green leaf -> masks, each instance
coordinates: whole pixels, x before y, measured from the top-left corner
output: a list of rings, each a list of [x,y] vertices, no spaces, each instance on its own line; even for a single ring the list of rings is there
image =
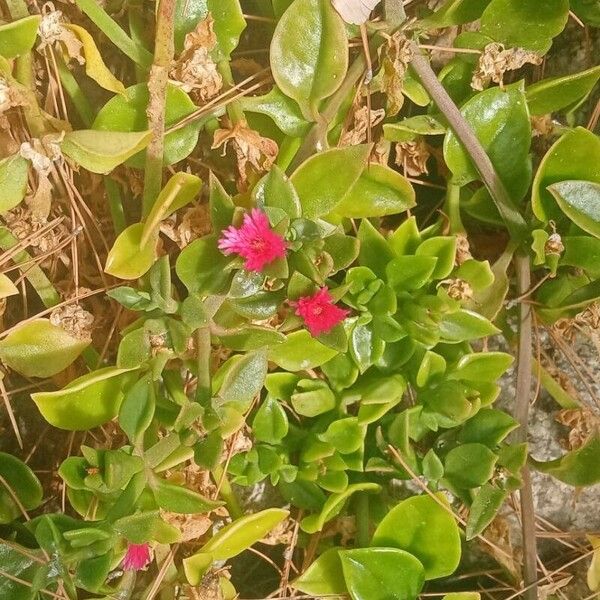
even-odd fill
[[[360,549],[339,551],[343,571],[347,587],[352,600],[416,600],[423,586],[424,576],[423,566],[414,556],[401,550],[393,548],[366,548]]]
[[[531,115],[544,115],[565,109],[577,103],[582,99],[588,96],[600,78],[600,65],[587,70],[563,76],[546,79],[529,86],[526,90],[527,101]]]
[[[419,136],[426,135],[442,135],[446,133],[447,127],[432,115],[418,115],[417,116],[406,118],[396,123],[388,123],[383,125],[384,133],[384,138],[389,141],[396,142],[410,141]]]
[[[553,184],[567,180],[574,181],[579,180],[600,183],[600,138],[581,126],[565,133],[548,151],[539,166],[533,182],[532,193],[532,206],[535,216],[540,220],[546,223],[553,218],[557,222],[564,218],[549,188]]]
[[[474,353],[463,356],[452,371],[451,377],[457,379],[471,381],[486,381],[495,382],[510,366],[514,360],[512,356],[508,354],[500,352],[488,352],[484,353]]]
[[[233,218],[235,208],[232,200],[230,196],[225,190],[220,182],[214,173],[210,172],[209,181],[209,202],[211,218],[212,223],[215,233],[218,233],[230,225]]]
[[[366,428],[358,423],[357,417],[349,417],[337,420],[332,422],[324,433],[319,435],[319,439],[332,445],[340,454],[349,454],[356,451],[362,446],[364,438],[366,432]]]
[[[296,102],[281,92],[276,85],[266,95],[260,96],[244,96],[239,101],[244,111],[260,113],[271,118],[277,126],[285,135],[293,137],[301,137],[307,134],[311,124],[304,117],[300,108]]]
[[[128,227],[118,236],[109,252],[104,269],[106,273],[125,280],[136,279],[148,272],[158,257],[156,246],[158,242],[158,235],[156,234],[144,243],[142,243],[144,228],[144,223],[137,223]]]
[[[325,215],[334,210],[359,179],[365,167],[370,150],[369,145],[359,145],[342,148],[335,148],[316,154],[304,162],[291,176],[291,181],[298,194],[304,217],[311,219]],[[303,2],[306,0],[295,0],[295,2]],[[323,0],[313,0],[319,2]]]
[[[43,554],[41,550],[34,550],[20,546],[14,542],[0,542],[0,563],[3,572],[21,581],[27,582],[27,585],[6,576],[0,577],[0,597],[6,600],[37,600],[40,596],[36,589],[47,586],[51,587]]]
[[[320,101],[334,93],[340,86],[348,68],[348,53],[346,33],[344,23],[328,0],[295,0],[282,16],[277,24],[271,44],[270,61],[275,82],[282,92],[296,101],[300,106],[307,119],[315,120]]]
[[[190,585],[198,585],[205,571],[213,560],[226,560],[239,554],[262,539],[289,515],[289,511],[276,508],[271,508],[241,517],[219,530],[201,549],[199,553],[183,560],[186,577]]]
[[[124,86],[113,74],[105,64],[93,38],[83,27],[70,23],[65,23],[64,27],[74,33],[82,44],[82,49],[85,60],[85,70],[87,75],[96,81],[96,83],[106,90],[125,95],[126,91]]]
[[[483,408],[470,419],[465,424],[461,430],[458,437],[461,443],[476,443],[483,444],[491,448],[495,447],[512,431],[519,427],[518,422],[505,412],[499,410],[488,408]]]
[[[537,0],[492,0],[481,17],[481,32],[489,37],[510,47],[519,47],[544,54],[551,48],[552,39],[562,32],[568,19],[569,4],[568,0],[545,0],[542,8]]]
[[[0,484],[0,523],[6,524],[23,516],[19,503],[25,510],[33,510],[41,504],[43,495],[42,487],[38,479],[31,469],[24,463],[10,454],[0,452],[0,475],[6,483]],[[7,484],[10,489],[5,488]],[[15,501],[15,496],[18,502]]]
[[[260,180],[253,190],[252,195],[258,208],[271,207],[282,209],[291,219],[296,219],[301,217],[301,207],[297,192],[289,179],[281,169],[275,164],[267,175]]]
[[[255,438],[260,441],[272,444],[277,444],[287,435],[289,426],[287,415],[279,402],[274,398],[267,396],[260,406],[252,422],[252,430]]]
[[[207,513],[222,505],[224,503],[214,501],[207,498],[196,492],[176,484],[171,483],[165,480],[156,478],[151,484],[151,488],[156,502],[161,509],[180,514],[188,514]]]
[[[588,236],[567,236],[562,238],[563,243],[565,247],[565,251],[560,260],[561,265],[575,266],[585,271],[595,279],[600,278],[600,241],[596,238]]]
[[[61,327],[54,325],[47,319],[40,318],[20,324],[0,342],[0,359],[7,366],[25,376],[45,378],[56,374],[62,371],[75,361],[85,348],[89,346],[91,340],[75,338]]]
[[[596,0],[570,0],[570,6],[574,13],[586,24],[595,27],[600,27],[600,3]]]
[[[527,105],[521,84],[515,84],[504,88],[494,87],[479,93],[464,104],[461,108],[461,112],[481,143],[510,195],[515,202],[520,201],[528,190],[531,176],[531,161],[529,155],[531,139],[531,127]],[[447,164],[453,175],[453,182],[461,186],[480,178],[470,158],[453,131],[449,129],[444,141],[444,156]]]
[[[154,385],[151,375],[147,374],[132,386],[127,392],[120,408],[118,421],[120,426],[127,435],[130,441],[134,444],[140,440],[146,430],[150,425],[154,416],[155,406],[155,394]]]
[[[335,408],[336,403],[335,396],[327,384],[323,381],[307,380],[302,380],[298,385],[296,392],[291,395],[291,402],[295,411],[302,416],[313,417],[317,416]]]
[[[285,370],[294,372],[318,367],[330,360],[337,354],[337,351],[323,344],[311,336],[309,332],[305,330],[300,330],[288,335],[286,341],[270,350],[269,360],[273,362]]]
[[[218,394],[222,402],[239,402],[243,404],[249,402],[262,390],[267,372],[267,358],[265,352],[258,351],[241,356],[236,356],[234,361],[226,363],[227,368],[224,374]]]
[[[90,172],[103,174],[108,173],[147,146],[151,138],[150,131],[138,132],[80,130],[66,133],[61,145],[61,150],[78,164]]]
[[[377,276],[382,278],[386,275],[388,264],[395,256],[391,246],[382,235],[367,219],[361,221],[357,236],[360,242],[359,260],[359,264],[372,270]]]
[[[347,591],[338,548],[330,548],[321,555],[296,579],[291,584],[291,586],[303,593],[313,596],[346,595]]]
[[[154,541],[164,544],[172,544],[181,540],[181,532],[175,526],[168,524],[160,518],[159,511],[150,511],[127,516],[116,520],[113,524],[114,531],[127,539],[131,543],[139,544]]]
[[[443,279],[449,276],[454,267],[456,255],[456,238],[453,236],[437,236],[425,240],[420,244],[416,251],[416,256],[429,256],[437,258],[434,270],[431,275],[432,279]]]
[[[459,529],[448,503],[442,494],[437,494],[438,502],[428,495],[415,496],[399,503],[381,521],[373,536],[372,546],[386,546],[403,550],[413,555],[423,564],[425,580],[444,577],[452,574],[459,565],[461,554],[461,545]]]
[[[552,194],[561,210],[565,213],[570,220],[584,230],[597,238],[600,238],[600,182],[596,183],[588,181],[563,181],[549,186],[548,189]]]
[[[485,484],[478,490],[471,506],[466,528],[466,539],[470,540],[478,535],[492,522],[508,495],[507,491],[496,487],[490,484]]]
[[[334,210],[336,215],[349,218],[370,218],[398,214],[407,210],[415,205],[415,192],[409,181],[397,172],[386,166],[375,164],[368,167]]]
[[[439,332],[442,339],[447,342],[452,343],[457,343],[463,341],[468,341],[496,334],[500,332],[489,320],[474,312],[466,310],[459,310],[453,313],[446,314],[440,323]]]
[[[27,53],[32,49],[36,39],[38,29],[41,19],[39,15],[30,16],[0,25],[0,56],[7,59],[11,59]]]
[[[324,524],[339,514],[348,498],[353,494],[360,491],[374,493],[380,492],[382,487],[377,484],[373,483],[359,483],[349,485],[343,492],[331,495],[327,500],[323,506],[320,513],[305,517],[301,522],[301,528],[308,533],[314,533],[322,530]]]
[[[434,28],[440,28],[472,22],[480,18],[484,10],[490,2],[490,0],[447,0],[442,6],[438,8],[429,16],[419,22],[419,27]]]
[[[121,95],[115,96],[101,108],[92,126],[93,130],[121,132],[145,132],[148,128],[148,123],[146,111],[149,99],[149,94],[147,84],[143,83],[127,88],[125,97]],[[199,124],[193,123],[165,135],[164,164],[169,165],[184,159],[191,153],[197,144]],[[167,90],[165,120],[165,128],[167,129],[194,112],[197,108],[187,94],[176,86],[169,84]],[[136,168],[143,169],[145,165],[145,153],[140,152],[129,159],[127,164]]]
[[[285,335],[269,327],[265,327],[256,325],[249,325],[236,330],[232,331],[226,335],[219,335],[219,339],[223,345],[234,350],[241,350],[243,351],[254,350],[280,344],[286,340]]]
[[[87,374],[73,381],[61,390],[50,392],[37,392],[32,394],[32,398],[44,418],[52,425],[58,428],[77,431],[93,428],[110,420],[116,416],[123,399],[123,389],[131,380],[135,376],[131,369],[121,369],[114,367],[108,367]]]
[[[176,263],[176,274],[190,293],[200,292],[204,294],[221,292],[231,275],[226,268],[230,261],[217,247],[217,239],[215,235],[209,235],[194,241],[181,251]]]
[[[484,484],[492,477],[498,456],[482,444],[474,443],[464,444],[450,450],[445,459],[445,478],[455,486],[462,489],[468,489],[478,487]]]
[[[594,436],[582,447],[576,450],[569,452],[560,458],[546,462],[541,462],[530,458],[532,465],[539,471],[551,475],[562,482],[575,487],[581,487],[593,485],[600,482],[600,437]]]
[[[25,196],[27,189],[29,166],[29,161],[25,159],[18,154],[16,154],[0,160],[0,214],[3,214],[15,207],[22,201]]]
[[[202,180],[196,176],[183,172],[176,172],[168,181],[157,197],[148,216],[145,221],[141,238],[141,245],[144,246],[157,236],[161,222],[179,209],[185,206],[195,199],[199,193],[202,186]]]

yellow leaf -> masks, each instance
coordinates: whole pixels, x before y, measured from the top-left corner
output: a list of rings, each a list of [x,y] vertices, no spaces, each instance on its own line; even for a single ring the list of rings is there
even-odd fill
[[[0,274],[0,299],[6,298],[6,297],[18,294],[19,292],[18,288],[14,284],[5,274]]]
[[[593,547],[594,551],[591,563],[588,569],[587,576],[587,583],[590,590],[594,592],[600,590],[600,537],[590,535],[587,537]]]
[[[71,24],[64,24],[64,27],[68,29],[74,33],[82,43],[85,62],[86,74],[93,79],[102,87],[108,90],[125,96],[126,94],[124,85],[114,76],[105,64],[91,35],[83,28],[77,25]]]

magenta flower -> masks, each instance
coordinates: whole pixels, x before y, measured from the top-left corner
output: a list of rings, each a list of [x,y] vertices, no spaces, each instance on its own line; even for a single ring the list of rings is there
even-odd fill
[[[266,214],[255,207],[250,214],[245,214],[242,226],[238,228],[231,226],[225,230],[218,243],[218,247],[225,255],[236,254],[246,259],[244,267],[249,271],[262,271],[266,265],[279,258],[285,257],[287,245],[283,238],[272,230]]]
[[[149,564],[151,559],[149,543],[145,543],[143,544],[130,544],[128,545],[126,554],[122,562],[123,569],[127,571],[137,571],[145,568]]]
[[[296,302],[291,303],[296,309],[296,314],[304,320],[305,324],[311,335],[315,337],[323,333],[327,333],[346,318],[350,311],[339,307],[335,305],[332,297],[327,287],[323,287],[311,296],[302,297]]]

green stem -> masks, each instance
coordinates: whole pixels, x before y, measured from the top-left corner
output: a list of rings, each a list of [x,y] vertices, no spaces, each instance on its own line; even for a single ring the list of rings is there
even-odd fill
[[[87,98],[75,78],[70,71],[61,55],[57,53],[57,63],[60,79],[63,87],[73,104],[82,122],[86,128],[91,128],[94,118],[94,112]]]
[[[287,170],[298,151],[302,143],[302,138],[297,138],[286,136],[280,146],[277,158],[276,163],[283,171]]]
[[[368,547],[370,542],[370,523],[369,502],[369,498],[368,494],[363,492],[357,494],[355,506],[356,520],[356,546],[360,548]]]
[[[97,0],[75,0],[77,5],[108,38],[116,46],[135,63],[147,69],[152,65],[152,55],[144,48],[131,39],[125,32],[108,14]]]
[[[217,485],[221,484],[219,495],[225,502],[231,518],[236,519],[242,517],[243,513],[236,495],[232,488],[227,476],[222,466],[219,465],[213,469],[212,473],[214,480]]]
[[[103,176],[104,184],[107,195],[108,202],[114,229],[116,235],[118,235],[127,227],[123,204],[123,200],[120,188],[117,182],[107,176]]]
[[[233,124],[245,122],[245,115],[239,100],[233,100],[227,103],[227,113]],[[219,71],[228,89],[232,89],[235,85],[229,61],[225,60],[221,60],[217,66]]]
[[[161,0],[158,6],[154,60],[150,73],[148,85],[150,99],[147,110],[149,128],[152,133],[152,139],[147,149],[145,169],[143,204],[142,214],[144,218],[149,214],[162,188],[164,151],[165,123],[165,112],[168,81],[168,73],[174,54],[174,23],[176,0]]]
[[[462,222],[460,211],[460,195],[461,187],[450,182],[448,185],[445,206],[446,215],[448,216],[450,228],[450,233],[455,235],[457,234],[465,234],[465,229]]]
[[[211,336],[210,325],[199,328],[196,332],[196,346],[197,356],[196,360],[197,372],[197,378],[196,401],[204,405],[208,403],[212,395],[211,386],[211,381],[210,364],[212,348],[211,343]]]

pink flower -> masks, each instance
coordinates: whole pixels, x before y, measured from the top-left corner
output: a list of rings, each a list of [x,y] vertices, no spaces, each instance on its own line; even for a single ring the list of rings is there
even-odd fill
[[[302,297],[296,302],[292,303],[296,310],[296,314],[303,319],[311,335],[315,337],[322,333],[327,333],[346,318],[350,311],[336,306],[327,287],[323,287],[313,295]]]
[[[149,564],[151,559],[150,552],[150,548],[148,543],[142,544],[130,544],[128,545],[126,554],[122,562],[122,566],[124,570],[129,571],[135,570],[135,571],[143,569]]]
[[[231,226],[225,230],[218,243],[218,247],[227,255],[235,253],[246,259],[245,268],[250,271],[262,271],[266,265],[279,258],[286,257],[286,243],[283,238],[272,230],[266,214],[258,209],[253,209],[250,214],[245,214],[242,226],[238,228]]]

